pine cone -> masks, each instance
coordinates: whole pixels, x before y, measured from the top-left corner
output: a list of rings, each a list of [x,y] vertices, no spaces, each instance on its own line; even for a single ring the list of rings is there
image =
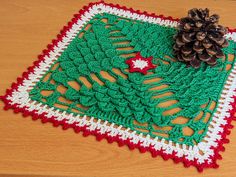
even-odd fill
[[[199,68],[201,63],[201,62],[205,62],[213,67],[217,62],[217,58],[223,58],[224,54],[222,48],[228,46],[228,41],[223,37],[227,32],[226,28],[220,25],[218,25],[219,17],[217,14],[212,14],[214,15],[209,16],[209,11],[207,8],[203,10],[204,9],[197,9],[195,8],[188,11],[188,17],[180,19],[180,22],[178,28],[178,32],[175,38],[175,45],[173,46],[174,52],[178,60],[185,62],[195,68]]]

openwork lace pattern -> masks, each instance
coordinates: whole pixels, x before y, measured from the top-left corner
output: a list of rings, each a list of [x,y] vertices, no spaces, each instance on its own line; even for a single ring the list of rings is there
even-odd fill
[[[157,24],[146,23],[138,20],[132,20],[109,14],[103,13],[95,16],[90,20],[73,40],[66,49],[31,91],[30,95],[32,99],[68,112],[69,113],[93,116],[109,122],[117,124],[155,138],[157,136],[182,144],[193,145],[200,142],[206,134],[212,115],[216,109],[216,105],[225,82],[235,60],[234,58],[235,44],[231,40],[229,47],[225,49],[226,59],[218,61],[217,67],[212,67],[203,65],[197,70],[175,60],[172,53],[173,37],[176,32],[174,28],[162,26]],[[158,67],[150,71],[147,76],[140,73],[131,73],[127,70],[128,66],[125,61],[134,56],[132,55],[140,51],[143,57],[153,56],[155,58],[153,62]],[[229,60],[229,54],[234,56]]]
[[[1,99],[5,102],[5,109],[13,108],[15,113],[22,112],[24,116],[30,115],[35,119],[40,119],[44,122],[52,122],[54,126],[62,125],[64,129],[72,128],[77,132],[82,131],[84,136],[91,134],[95,135],[99,141],[104,137],[110,142],[116,141],[120,146],[127,144],[130,149],[138,148],[142,152],[150,151],[153,157],[160,155],[165,159],[171,158],[176,162],[183,162],[186,167],[193,165],[200,171],[207,167],[217,168],[216,160],[221,158],[219,152],[223,150],[223,144],[228,142],[226,135],[230,133],[231,122],[234,118],[236,103],[236,67],[235,63],[236,33],[232,29],[226,36],[229,42],[229,46],[223,50],[227,58],[220,59],[215,67],[206,66],[203,62],[199,70],[189,67],[175,59],[172,52],[173,40],[178,20],[173,18],[144,13],[116,5],[100,2],[91,4],[81,10],[53,41],[34,64],[18,79]],[[126,61],[134,57],[138,53],[145,58],[153,57],[152,61],[155,66],[145,75],[138,72],[130,72]]]

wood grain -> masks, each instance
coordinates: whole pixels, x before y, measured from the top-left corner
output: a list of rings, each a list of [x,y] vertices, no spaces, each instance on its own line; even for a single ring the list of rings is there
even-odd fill
[[[0,175],[9,177],[20,176],[38,177],[45,176],[58,176],[101,177],[111,176],[128,177],[169,177],[173,176],[192,177],[200,176],[211,177],[215,176],[222,177],[236,177],[236,130],[234,129],[229,137],[232,142],[226,146],[226,152],[222,153],[223,160],[219,161],[220,169],[207,169],[201,175],[192,167],[187,169],[181,164],[174,164],[172,160],[164,161],[160,158],[151,158],[150,153],[140,154],[138,150],[131,151],[126,147],[119,148],[116,143],[109,144],[104,140],[98,143],[93,136],[85,138],[80,134],[76,134],[71,130],[64,131],[49,124],[43,124],[39,121],[32,121],[30,117],[24,118],[19,114],[15,114],[11,111],[4,111],[0,110]],[[10,85],[36,58],[41,51],[57,34],[63,25],[72,18],[72,14],[76,13],[82,6],[89,3],[89,0],[40,0],[36,1],[28,0],[0,0],[0,91],[0,95],[5,94],[5,89],[10,87]],[[205,1],[188,0],[175,2],[171,0],[151,0],[143,1],[107,0],[107,2],[117,3],[145,11],[168,15],[175,17],[185,16],[188,9],[194,7],[208,7],[212,11],[221,15],[221,23],[227,26],[236,28],[235,18],[236,1],[215,1],[211,0]],[[0,107],[4,107],[2,101]]]

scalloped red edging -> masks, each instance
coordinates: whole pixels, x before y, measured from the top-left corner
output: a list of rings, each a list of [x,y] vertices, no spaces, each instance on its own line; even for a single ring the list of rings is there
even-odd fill
[[[10,104],[10,100],[7,100],[7,96],[11,96],[13,91],[18,89],[18,86],[22,84],[24,79],[28,79],[29,74],[34,72],[34,68],[38,66],[40,62],[44,61],[45,56],[49,56],[49,53],[53,50],[54,46],[57,46],[58,44],[66,34],[66,33],[81,17],[91,7],[95,5],[102,4],[121,9],[142,15],[156,18],[160,18],[164,20],[178,21],[177,17],[175,19],[170,16],[166,17],[162,15],[150,14],[146,11],[142,12],[137,10],[116,4],[106,3],[103,1],[92,3],[90,2],[88,6],[84,6],[77,14],[74,14],[74,18],[61,30],[56,39],[52,40],[52,43],[47,45],[47,49],[43,50],[41,55],[38,56],[38,60],[34,62],[32,66],[28,67],[28,70],[22,74],[22,76],[17,78],[17,83],[12,83],[11,88],[6,90],[6,94],[4,96],[0,96],[0,99],[5,103],[4,110],[13,109],[15,113],[21,112],[24,117],[31,116],[33,120],[41,119],[42,123],[51,122],[56,127],[61,126],[65,130],[69,128],[73,128],[76,133],[83,132],[83,136],[94,135],[98,141],[103,139],[107,139],[108,143],[117,142],[120,147],[126,145],[128,146],[130,150],[137,148],[143,153],[149,151],[153,157],[161,156],[165,160],[172,159],[176,163],[182,162],[185,167],[195,166],[199,172],[202,172],[204,168],[218,168],[216,161],[222,158],[219,151],[224,151],[224,144],[229,143],[229,140],[225,137],[230,134],[230,130],[234,126],[230,123],[234,120],[236,120],[235,116],[236,110],[236,96],[233,96],[232,108],[229,112],[231,117],[226,117],[227,124],[221,127],[225,130],[221,134],[221,140],[217,142],[219,146],[212,148],[214,151],[214,156],[212,156],[213,163],[209,164],[206,162],[202,164],[198,164],[196,160],[190,161],[184,157],[178,158],[180,157],[175,156],[175,153],[170,154],[166,154],[161,150],[155,150],[152,146],[146,147],[141,146],[140,143],[134,144],[129,140],[123,140],[118,136],[113,137],[108,135],[108,133],[102,134],[97,131],[90,131],[86,129],[86,126],[82,127],[79,127],[74,124],[69,124],[64,121],[66,120],[59,121],[52,118],[48,119],[44,113],[39,114],[35,111],[28,111],[26,107],[19,108],[17,104]],[[229,29],[230,32],[236,32],[236,29]]]

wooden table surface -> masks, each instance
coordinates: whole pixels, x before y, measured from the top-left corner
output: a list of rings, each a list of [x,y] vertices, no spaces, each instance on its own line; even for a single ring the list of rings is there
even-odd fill
[[[26,118],[22,118],[21,114],[14,114],[13,111],[3,111],[1,108],[0,115],[0,176],[7,176],[11,177],[16,176],[60,176],[99,177],[113,176],[120,177],[170,177],[174,176],[189,177],[203,176],[208,177],[236,177],[236,130],[234,129],[229,137],[232,143],[225,145],[227,151],[223,153],[223,160],[219,161],[220,169],[207,169],[202,174],[198,173],[196,169],[192,167],[185,169],[181,163],[176,165],[172,160],[164,161],[160,157],[152,158],[150,153],[140,154],[138,150],[131,151],[126,147],[118,148],[117,143],[109,144],[104,140],[98,143],[93,136],[85,138],[80,134],[76,134],[71,130],[64,131],[60,128],[55,128],[49,123],[44,125],[39,121],[32,121],[30,117]],[[73,14],[77,12],[82,6],[88,4],[90,0],[0,0],[0,94],[3,95],[12,82],[36,59],[36,57],[55,36],[66,22],[70,20]],[[213,12],[220,14],[221,18],[221,23],[232,28],[236,28],[236,1],[190,0],[175,2],[171,0],[148,0],[144,1],[140,0],[107,0],[107,2],[117,3],[138,9],[161,14],[170,15],[174,17],[181,17],[186,15],[187,10],[193,7],[208,7]],[[0,108],[4,104],[0,101]]]

